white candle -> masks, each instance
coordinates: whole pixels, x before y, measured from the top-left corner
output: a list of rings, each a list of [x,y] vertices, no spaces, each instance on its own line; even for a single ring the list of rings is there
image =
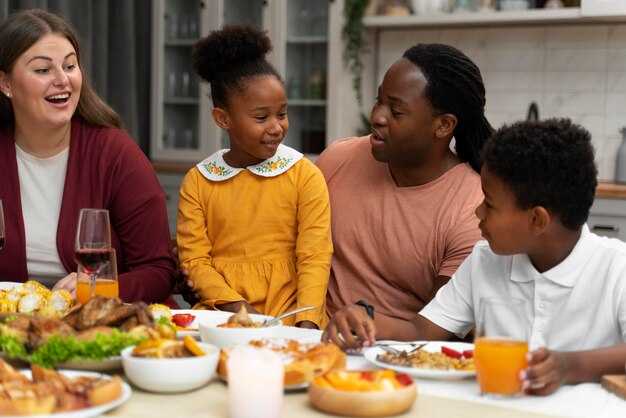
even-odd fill
[[[279,354],[267,349],[260,349],[250,346],[236,346],[230,351],[227,366],[229,394],[230,418],[281,418],[284,392],[284,367]]]

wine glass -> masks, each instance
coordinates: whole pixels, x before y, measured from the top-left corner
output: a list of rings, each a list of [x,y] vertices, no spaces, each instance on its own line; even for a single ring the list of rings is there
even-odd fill
[[[75,247],[75,260],[81,265],[84,272],[89,275],[90,281],[90,290],[89,297],[93,296],[97,278],[102,268],[110,262],[111,258],[111,248],[110,225],[109,214],[108,210],[101,209],[83,208],[80,212],[76,236]]]
[[[0,249],[4,248],[5,242],[5,226],[2,201],[0,198]]]
[[[476,334],[474,355],[479,386],[482,395],[498,398],[516,397],[522,395],[522,382],[519,376],[521,371],[528,367],[526,356],[528,349],[528,330],[523,300],[512,298],[481,298]]]
[[[119,291],[117,267],[117,263],[115,249],[111,249],[110,259],[100,270],[92,287],[91,275],[87,274],[86,270],[82,264],[78,263],[77,273],[76,300],[82,304],[85,304],[91,298],[96,295],[113,298],[119,297]]]

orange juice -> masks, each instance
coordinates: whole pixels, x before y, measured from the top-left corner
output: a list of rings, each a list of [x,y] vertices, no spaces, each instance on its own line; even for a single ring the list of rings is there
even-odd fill
[[[98,295],[106,297],[119,297],[119,289],[117,281],[102,279],[96,279],[94,290],[94,295]],[[78,281],[76,289],[76,299],[82,304],[86,303],[91,297],[90,281]]]
[[[528,351],[528,342],[505,339],[486,338],[482,337],[477,339],[475,342],[474,356],[478,380],[481,392],[484,394],[494,394],[508,396],[515,395],[521,393],[521,389],[522,383],[518,374],[528,366],[526,355]]]

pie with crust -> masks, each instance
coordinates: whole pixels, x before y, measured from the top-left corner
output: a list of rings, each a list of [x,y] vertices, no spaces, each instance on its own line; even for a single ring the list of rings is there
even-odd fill
[[[250,341],[249,345],[260,348],[266,348],[277,352],[281,355],[285,369],[285,375],[284,382],[285,386],[296,386],[309,383],[313,378],[331,371],[344,370],[346,365],[346,355],[336,345],[329,343],[303,343],[289,339],[263,339]],[[217,372],[220,377],[227,379],[227,369],[226,365],[231,347],[221,349]]]

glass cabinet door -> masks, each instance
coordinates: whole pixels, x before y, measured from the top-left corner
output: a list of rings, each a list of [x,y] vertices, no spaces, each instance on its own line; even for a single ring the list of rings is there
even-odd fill
[[[290,129],[284,143],[306,154],[319,154],[324,150],[326,143],[326,98],[328,47],[328,22],[329,0],[291,0],[286,2],[286,29],[284,71],[288,100],[288,110]]]
[[[187,0],[160,0],[155,2],[153,21],[153,77],[151,158],[155,160],[178,161],[199,161],[209,148],[208,143],[202,135],[203,101],[199,80],[192,68],[191,51],[193,46],[202,35],[204,6],[201,1]]]
[[[198,81],[192,69],[191,58],[191,48],[199,38],[200,30],[200,17],[199,3],[195,1],[183,1],[167,0],[165,4],[165,32],[163,74],[164,107],[163,112],[163,148],[174,150],[178,149],[187,150],[198,149],[198,106],[199,102]]]
[[[319,154],[326,146],[327,108],[328,30],[330,0],[156,0],[153,10],[153,53],[151,149],[151,159],[163,161],[198,162],[218,149],[229,147],[227,135],[218,128],[211,117],[210,88],[196,76],[192,68],[191,50],[199,38],[227,24],[248,22],[267,31],[274,48],[267,57],[283,76],[288,97],[290,129],[284,143],[307,154]]]
[[[259,28],[263,28],[263,9],[264,3],[260,0],[223,0],[223,16],[219,27],[228,24],[234,24],[249,23]],[[229,148],[229,143],[228,134],[224,131],[220,130],[220,149]]]
[[[258,0],[225,0],[223,5],[224,9],[223,24],[230,24],[249,23],[262,29],[263,25],[262,19],[263,15],[263,2]]]

